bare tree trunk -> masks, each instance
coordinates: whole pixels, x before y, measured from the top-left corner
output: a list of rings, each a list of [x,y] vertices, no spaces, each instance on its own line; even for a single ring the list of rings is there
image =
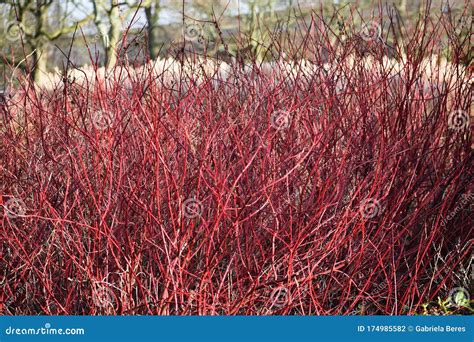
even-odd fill
[[[274,15],[273,11],[274,5],[274,0],[268,0],[264,2],[263,0],[253,0],[248,4],[249,8],[249,28],[251,31],[251,42],[254,49],[254,53],[258,61],[263,60],[265,52],[264,42],[268,33],[267,28],[273,24]]]
[[[32,71],[33,73],[33,79],[35,83],[40,84],[43,78],[43,73],[44,75],[47,71],[47,66],[48,62],[46,53],[46,49],[44,48],[43,44],[40,43],[34,47],[35,51],[33,55],[33,57],[34,67]]]
[[[402,17],[406,18],[405,17],[407,12],[407,0],[401,0],[400,9],[401,14],[402,12]]]
[[[120,39],[121,27],[122,19],[121,21],[119,8],[117,0],[92,0],[94,15],[94,21],[100,33],[105,51],[105,65],[109,68],[113,68],[117,62],[116,50]],[[103,21],[104,18],[107,18],[108,22],[106,25]]]
[[[117,56],[116,52],[120,38],[122,21],[121,21],[119,8],[116,0],[114,0],[111,8],[109,18],[110,22],[110,26],[108,34],[108,45],[106,49],[106,53],[107,65],[108,68],[114,68],[117,62]]]
[[[151,59],[157,59],[159,51],[158,37],[158,33],[156,29],[156,26],[159,20],[160,10],[161,12],[161,7],[160,0],[154,0],[150,5],[145,7],[145,13],[147,22],[148,42],[148,46],[149,54]]]
[[[35,11],[33,11],[35,18],[35,25],[36,27],[34,35],[30,42],[33,52],[33,68],[32,72],[33,80],[37,83],[41,83],[42,75],[47,72],[47,67],[46,48],[44,40],[46,38],[43,30],[45,25],[48,21],[48,7],[42,6],[40,2],[37,2]]]
[[[31,71],[30,78],[36,82],[40,82],[43,74],[47,72],[48,61],[48,51],[49,43],[61,37],[62,35],[73,32],[80,26],[90,21],[94,17],[90,15],[78,21],[71,20],[71,18],[67,18],[62,6],[73,2],[73,0],[52,1],[36,0],[8,1],[0,1],[0,3],[6,3],[13,7],[10,10],[23,26],[23,41],[28,48],[25,52],[21,47],[17,50],[27,53],[26,60],[29,68],[25,70]],[[54,18],[55,23],[50,22],[50,18]],[[24,65],[19,68],[26,68]]]

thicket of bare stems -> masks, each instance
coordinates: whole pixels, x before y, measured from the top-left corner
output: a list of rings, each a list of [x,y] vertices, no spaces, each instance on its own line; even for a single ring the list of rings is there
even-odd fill
[[[172,50],[172,68],[151,61],[140,68],[124,60],[110,77],[66,78],[47,90],[23,81],[0,106],[0,173],[1,235],[3,312],[9,314],[148,314],[176,315],[295,314],[413,314],[422,303],[446,297],[454,287],[469,287],[472,244],[472,131],[470,121],[473,85],[469,66],[461,63],[471,39],[453,39],[443,48],[438,45],[444,36],[458,28],[445,18],[435,23],[423,17],[409,37],[394,22],[371,39],[351,25],[343,40],[316,11],[310,20],[298,21],[296,31],[272,32],[273,40],[263,48],[276,56],[261,64],[254,55],[241,55],[223,62],[199,54],[191,42]],[[450,63],[440,62],[441,51],[448,51]],[[375,17],[373,23],[386,23]]]

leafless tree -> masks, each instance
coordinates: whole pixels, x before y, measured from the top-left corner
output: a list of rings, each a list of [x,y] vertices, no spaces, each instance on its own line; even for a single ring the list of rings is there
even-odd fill
[[[60,2],[51,0],[0,0],[0,5],[4,5],[8,7],[9,17],[11,20],[4,24],[5,36],[16,49],[18,51],[17,44],[23,45],[23,53],[26,57],[27,69],[32,71],[32,76],[34,80],[39,82],[43,73],[47,71],[48,55],[48,45],[62,36],[72,32],[85,23],[92,19],[92,15],[86,15],[80,20],[71,20],[71,13],[77,9],[77,3],[72,0],[64,0]],[[4,60],[11,62],[7,56],[2,56]]]

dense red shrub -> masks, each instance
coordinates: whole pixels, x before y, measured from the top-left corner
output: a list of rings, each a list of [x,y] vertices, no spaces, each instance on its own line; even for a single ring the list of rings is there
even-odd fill
[[[424,68],[425,56],[434,58],[437,27],[420,28],[409,42],[403,39],[391,48],[397,56],[389,63],[386,45],[354,36],[334,45],[330,40],[331,31],[315,14],[311,27],[304,30],[299,48],[286,45],[288,57],[303,51],[307,57],[262,64],[246,59],[229,63],[227,73],[201,73],[200,62],[184,52],[174,63],[184,63],[174,87],[149,70],[119,82],[97,80],[91,85],[66,81],[48,92],[28,83],[3,101],[0,114],[0,200],[3,207],[1,226],[3,312],[9,314],[354,314],[405,314],[415,312],[421,303],[449,296],[450,289],[467,286],[472,244],[472,132],[469,123],[472,98],[471,75],[460,63]],[[360,53],[362,41],[366,50]]]

